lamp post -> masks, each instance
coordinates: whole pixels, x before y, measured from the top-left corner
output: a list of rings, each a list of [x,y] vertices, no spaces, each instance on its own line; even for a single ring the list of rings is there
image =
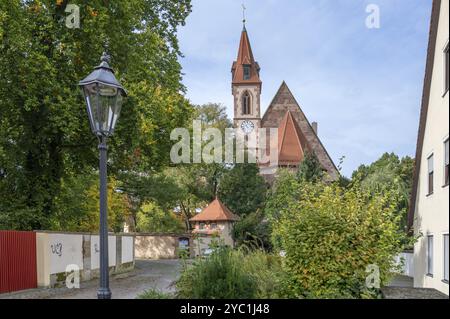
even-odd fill
[[[79,83],[86,103],[89,120],[92,131],[99,139],[99,163],[100,185],[100,231],[99,235],[100,239],[100,286],[97,293],[98,299],[111,299],[111,292],[109,286],[108,242],[107,205],[107,138],[112,136],[118,118],[120,114],[123,98],[127,95],[124,89],[115,77],[113,69],[109,66],[110,58],[105,52],[101,58],[101,64],[93,69],[95,70]]]

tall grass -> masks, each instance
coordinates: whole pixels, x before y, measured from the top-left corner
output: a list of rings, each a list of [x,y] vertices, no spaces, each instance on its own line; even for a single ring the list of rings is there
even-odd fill
[[[269,255],[259,250],[241,249],[235,250],[225,247],[219,247],[207,259],[197,259],[193,264],[184,266],[180,279],[177,282],[177,298],[206,299],[235,299],[278,298],[280,289],[282,273],[280,262],[276,256]]]

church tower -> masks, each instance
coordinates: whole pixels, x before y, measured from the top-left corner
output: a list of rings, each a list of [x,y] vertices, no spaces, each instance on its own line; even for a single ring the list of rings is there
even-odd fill
[[[254,58],[244,20],[244,25],[241,36],[237,59],[232,66],[232,93],[234,97],[234,126],[241,132],[246,135],[258,130],[261,126],[260,99],[262,84],[259,73],[260,69],[259,65]]]

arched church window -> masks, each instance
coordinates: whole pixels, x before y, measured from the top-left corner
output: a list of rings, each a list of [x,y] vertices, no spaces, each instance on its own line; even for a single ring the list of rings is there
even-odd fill
[[[242,99],[243,113],[244,115],[248,115],[251,114],[251,101],[250,94],[247,92],[245,92]]]

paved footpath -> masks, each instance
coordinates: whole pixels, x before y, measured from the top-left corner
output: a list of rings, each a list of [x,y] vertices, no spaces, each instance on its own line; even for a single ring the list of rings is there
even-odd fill
[[[129,273],[111,277],[110,284],[113,299],[134,299],[145,290],[153,288],[166,292],[174,292],[173,282],[178,278],[181,267],[180,260],[136,260],[136,265],[135,270]],[[56,289],[34,289],[21,292],[0,295],[0,299],[22,298],[31,299],[95,299],[98,286],[98,279],[87,282],[81,282],[81,289],[54,288]]]

